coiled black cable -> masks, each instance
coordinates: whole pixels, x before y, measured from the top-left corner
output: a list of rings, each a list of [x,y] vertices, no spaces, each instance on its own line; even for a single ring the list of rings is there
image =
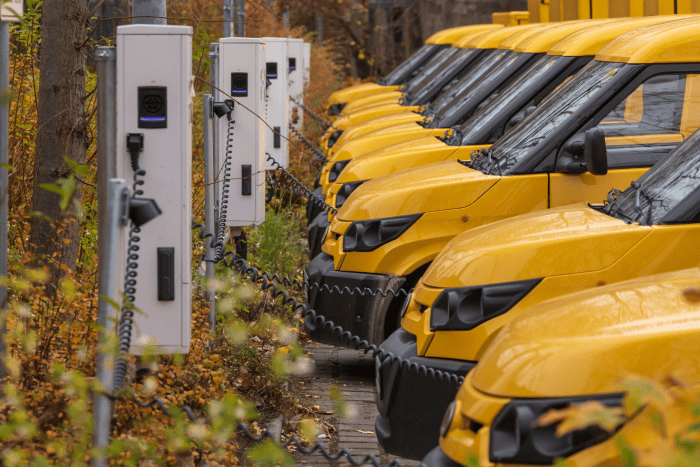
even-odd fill
[[[315,158],[325,163],[330,162],[320,149],[315,146],[298,130],[291,125],[289,127],[290,132],[306,146],[313,154],[314,158]]]
[[[124,294],[125,302],[122,307],[117,329],[119,355],[116,360],[113,375],[113,385],[114,389],[120,389],[124,386],[128,370],[127,357],[130,347],[133,324],[133,307],[136,293],[139,243],[140,228],[130,221],[130,225],[125,276],[124,281]],[[147,172],[139,167],[137,158],[132,157],[131,163],[134,170],[132,190],[132,199],[145,193],[139,187],[145,183],[142,178]]]
[[[317,122],[321,126],[324,131],[331,127],[331,123],[327,121],[323,118],[301,103],[297,102],[294,98],[290,96],[290,100],[300,107],[303,111]]]
[[[290,190],[295,193],[320,206],[324,210],[334,215],[337,214],[337,210],[328,204],[320,197],[316,195],[307,187],[293,175],[281,166],[270,154],[266,154],[266,159],[275,169],[281,173],[282,179],[286,181]],[[226,158],[229,158],[228,153]]]

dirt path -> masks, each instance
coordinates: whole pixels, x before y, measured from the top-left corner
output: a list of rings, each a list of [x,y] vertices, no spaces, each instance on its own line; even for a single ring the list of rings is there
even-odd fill
[[[332,413],[327,415],[319,415],[320,419],[327,422],[335,428],[335,433],[330,433],[330,442],[326,441],[331,453],[337,453],[340,448],[346,448],[359,460],[368,453],[373,453],[384,465],[396,458],[385,453],[378,444],[374,430],[374,423],[377,413],[375,399],[376,395],[374,380],[375,370],[373,358],[359,351],[320,344],[310,343],[305,346],[310,358],[316,363],[312,372],[299,378],[298,381],[302,388],[301,397],[320,407],[322,411]],[[329,461],[319,453],[311,455],[296,455],[297,465],[302,467],[319,466],[342,467],[349,463],[344,456],[336,461]],[[333,383],[337,385],[349,407],[346,418],[339,418],[335,411],[334,404],[330,396],[330,390]],[[403,459],[399,459],[404,466],[416,466],[420,462]]]

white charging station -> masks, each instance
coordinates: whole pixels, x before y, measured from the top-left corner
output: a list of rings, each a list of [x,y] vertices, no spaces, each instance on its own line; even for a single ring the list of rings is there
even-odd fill
[[[284,168],[289,167],[288,138],[289,132],[288,128],[289,104],[288,69],[288,38],[263,38],[267,41],[266,54],[266,87],[265,102],[268,127],[267,131],[266,152],[270,154],[272,158]],[[267,161],[264,168],[271,170],[277,168]]]
[[[304,43],[303,39],[294,39],[290,38],[288,41],[288,57],[289,65],[288,69],[289,93],[290,100],[289,107],[289,122],[296,129],[301,130],[303,126],[303,112],[298,104],[303,104],[304,78]]]
[[[138,154],[138,166],[146,171],[140,188],[144,193],[140,197],[154,199],[162,213],[140,227],[134,305],[139,311],[134,313],[130,352],[142,355],[146,346],[154,345],[154,352],[167,354],[188,353],[191,339],[191,256],[192,102],[194,91],[192,76],[192,28],[187,26],[130,25],[117,27],[117,177],[127,180],[127,186],[132,187],[134,174],[130,150]],[[126,271],[129,235],[127,228],[120,258],[119,271]],[[123,280],[118,289],[123,292]],[[135,147],[140,140],[142,149]]]
[[[230,115],[234,122],[232,135],[229,143],[229,121],[227,117],[219,118],[219,162],[222,166],[217,168],[215,178],[219,192],[219,198],[223,204],[224,176],[226,172],[227,154],[227,146],[231,157],[230,161],[226,220],[225,224],[230,227],[257,226],[265,221],[265,160],[266,140],[270,135],[270,131],[259,118],[265,118],[266,48],[266,39],[231,37],[220,39],[219,46],[218,72],[219,76],[219,88],[235,99],[234,108]],[[230,98],[218,91],[214,101],[222,102]]]

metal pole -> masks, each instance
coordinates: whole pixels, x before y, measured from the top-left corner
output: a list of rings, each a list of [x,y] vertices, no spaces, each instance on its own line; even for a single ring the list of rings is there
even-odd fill
[[[99,298],[98,307],[99,342],[103,342],[108,334],[114,330],[116,311],[103,297],[116,301],[118,280],[119,275],[117,270],[119,247],[119,225],[115,223],[118,216],[118,208],[119,200],[112,191],[118,189],[118,183],[109,183],[116,175],[116,47],[97,47],[95,55],[97,66],[97,121],[98,139],[97,143],[98,157],[97,183],[98,187],[98,275]],[[97,393],[94,402],[94,414],[95,422],[93,434],[94,445],[99,448],[106,448],[109,444],[110,425],[112,412],[112,404],[110,399],[104,395]],[[106,391],[111,391],[112,383],[114,356],[98,350],[97,363],[97,377]],[[97,467],[103,467],[108,464],[104,457],[96,457],[92,463]],[[120,185],[125,188],[123,180]]]
[[[7,266],[8,220],[8,201],[9,191],[8,172],[6,168],[8,163],[9,137],[9,59],[10,51],[9,22],[0,21],[0,165],[0,217],[0,277],[6,277],[8,270]],[[5,362],[7,352],[5,338],[7,334],[6,316],[7,306],[7,287],[0,287],[0,387],[7,374]]]
[[[131,23],[136,24],[166,25],[168,21],[164,18],[167,16],[166,7],[166,0],[133,0],[132,7],[132,16],[146,16],[141,18],[133,18]]]
[[[215,235],[214,209],[215,189],[214,179],[215,171],[212,140],[213,136],[213,127],[217,126],[213,118],[213,97],[206,93],[203,97],[203,125],[205,181],[205,230],[206,234]],[[211,239],[206,241],[205,246],[207,263],[206,261],[207,297],[209,304],[208,322],[213,333],[216,327],[216,314],[215,291],[211,288],[215,277],[215,264],[209,260],[214,260],[214,251],[210,246]]]
[[[286,35],[288,38],[291,37],[289,33],[289,28],[290,30],[289,24],[290,12],[290,8],[288,4],[283,15],[283,20]]]
[[[209,69],[209,79],[212,86],[210,86],[210,93],[213,97],[214,101],[218,101],[217,97],[219,97],[218,90],[213,87],[219,87],[218,81],[219,45],[218,43],[210,43],[210,49],[209,56],[211,63]],[[213,125],[213,143],[212,147],[213,151],[213,155],[214,167],[220,167],[219,162],[219,125]],[[218,190],[215,190],[213,201],[215,206],[218,205]],[[213,180],[216,181],[217,174],[215,171]]]
[[[237,25],[237,37],[245,37],[245,0],[238,0],[238,6],[236,22],[237,21],[236,27]]]
[[[232,37],[235,30],[234,23],[233,0],[223,0],[223,21],[224,19],[223,28],[223,37]]]
[[[323,46],[323,14],[319,12],[316,12],[316,23],[317,41],[319,46]]]

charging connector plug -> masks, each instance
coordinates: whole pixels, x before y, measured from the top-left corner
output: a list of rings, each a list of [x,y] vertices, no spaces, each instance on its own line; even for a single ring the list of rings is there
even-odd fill
[[[232,118],[231,114],[234,109],[235,104],[233,100],[228,99],[222,102],[214,102],[213,107],[213,111],[215,115],[219,118],[221,118],[225,115],[230,122]]]
[[[134,172],[138,171],[140,168],[138,163],[140,154],[143,150],[144,146],[144,135],[140,133],[138,134],[130,133],[126,135],[127,137],[127,151],[129,152],[131,161],[131,165]]]

